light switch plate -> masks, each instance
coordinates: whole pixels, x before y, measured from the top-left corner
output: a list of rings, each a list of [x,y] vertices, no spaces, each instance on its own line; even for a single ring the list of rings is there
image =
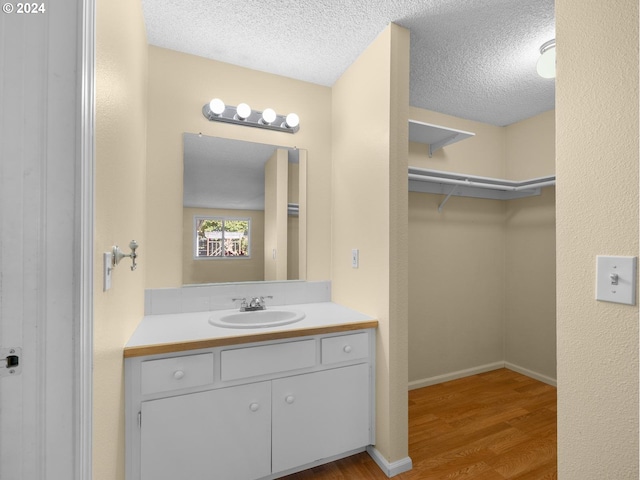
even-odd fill
[[[351,262],[352,269],[353,268],[358,268],[359,266],[359,249],[352,249]]]
[[[597,256],[596,287],[596,300],[633,305],[636,303],[636,281],[637,257],[619,256]]]

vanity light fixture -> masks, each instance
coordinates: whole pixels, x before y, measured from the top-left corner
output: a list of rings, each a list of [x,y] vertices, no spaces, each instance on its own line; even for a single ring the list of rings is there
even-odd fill
[[[294,128],[298,127],[299,123],[299,119],[298,115],[294,113],[291,113],[286,116],[285,121],[282,125],[283,127],[290,128]]]
[[[540,48],[541,55],[537,63],[537,71],[540,76],[544,78],[555,78],[556,74],[556,45],[555,38],[544,43]]]
[[[202,111],[204,117],[211,121],[222,122],[268,129],[284,132],[295,133],[299,130],[299,126],[300,120],[298,115],[294,113],[286,115],[279,115],[273,109],[268,108],[263,111],[254,111],[247,103],[240,103],[237,107],[226,105],[220,98],[215,98],[203,106]]]
[[[240,103],[236,108],[236,118],[244,121],[248,119],[252,112],[251,108],[248,104],[244,103]]]
[[[262,113],[260,120],[261,123],[264,124],[270,125],[271,124],[276,120],[277,116],[276,112],[272,109],[270,108],[266,108]]]
[[[219,116],[223,114],[226,108],[226,106],[223,101],[218,98],[213,98],[215,99],[212,99],[209,105],[210,110],[213,115]]]

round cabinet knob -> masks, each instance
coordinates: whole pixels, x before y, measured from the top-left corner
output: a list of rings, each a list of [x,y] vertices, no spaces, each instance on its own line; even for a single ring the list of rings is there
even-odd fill
[[[293,395],[289,395],[285,398],[285,402],[289,404],[293,404],[295,400],[295,397]]]
[[[351,353],[352,349],[353,348],[349,345],[345,345],[347,346],[344,346],[343,351],[346,353]]]
[[[249,407],[249,408],[252,412],[256,412],[259,408],[259,404],[257,403],[251,403]]]
[[[176,370],[173,375],[174,379],[179,380],[183,378],[185,374],[184,375],[184,371],[180,370]]]

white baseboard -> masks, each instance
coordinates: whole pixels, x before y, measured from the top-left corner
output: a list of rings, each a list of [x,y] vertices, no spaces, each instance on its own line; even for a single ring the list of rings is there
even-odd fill
[[[522,374],[553,386],[557,386],[557,380],[553,378],[514,364],[509,362],[505,362],[501,361],[476,367],[418,380],[409,382],[408,389],[411,390],[446,382],[502,368],[506,368]]]
[[[408,471],[412,469],[412,461],[410,457],[406,457],[400,460],[393,462],[388,462],[374,446],[367,446],[367,452],[382,471],[390,478]]]
[[[506,361],[504,365],[506,368],[522,374],[553,386],[557,388],[557,380],[555,379],[539,373],[511,363]]]
[[[502,361],[493,363],[458,371],[436,376],[414,381],[409,382],[408,386],[410,390],[416,389],[466,377],[506,367],[505,366],[505,362]]]

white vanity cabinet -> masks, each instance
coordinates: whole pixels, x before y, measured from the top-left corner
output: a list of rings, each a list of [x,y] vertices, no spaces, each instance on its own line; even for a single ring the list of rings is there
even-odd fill
[[[272,384],[272,465],[275,472],[285,471],[292,468],[309,463],[321,458],[327,458],[365,446],[370,443],[369,431],[370,413],[367,407],[369,403],[369,373],[367,364],[361,364],[275,380]]]
[[[126,398],[126,480],[204,479],[241,480],[271,479],[361,451],[374,442],[374,371],[375,329],[365,329],[154,355],[125,358]]]
[[[270,443],[271,405],[270,385],[267,381],[254,384],[225,388],[142,402],[141,413],[144,422],[141,429],[141,480],[205,479],[209,478],[232,479],[260,478],[271,473]]]

